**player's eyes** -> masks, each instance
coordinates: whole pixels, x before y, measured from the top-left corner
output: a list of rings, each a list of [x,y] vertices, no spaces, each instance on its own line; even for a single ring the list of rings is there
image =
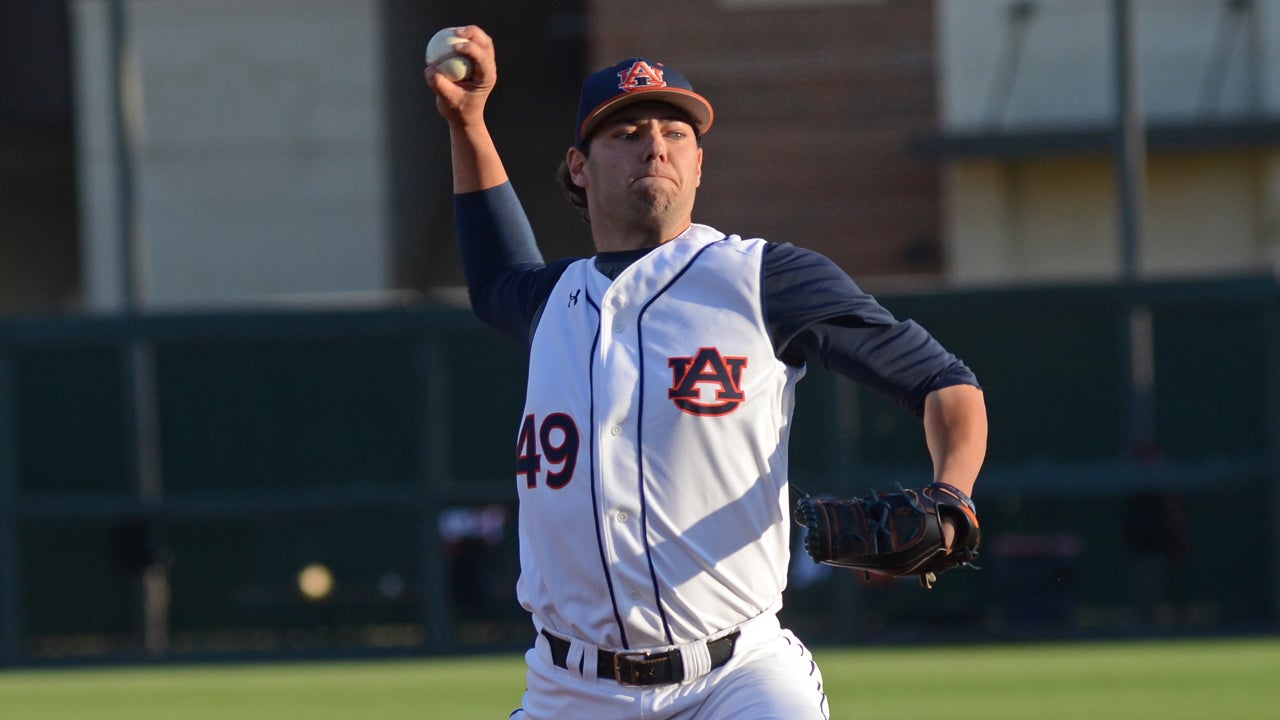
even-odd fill
[[[641,127],[631,126],[620,126],[615,129],[612,137],[622,140],[632,140],[639,139],[642,135]],[[676,140],[683,140],[690,135],[688,128],[678,127],[661,130],[663,137]]]

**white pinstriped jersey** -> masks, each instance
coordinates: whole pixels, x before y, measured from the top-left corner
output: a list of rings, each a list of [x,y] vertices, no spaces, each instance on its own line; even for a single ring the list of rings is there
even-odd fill
[[[707,226],[693,225],[685,233],[644,256],[610,281],[587,259],[569,265],[547,300],[532,341],[526,408],[517,440],[521,573],[517,595],[538,626],[606,648],[639,648],[685,644],[779,607],[790,553],[787,451],[795,384],[804,372],[778,360],[761,312],[761,265],[766,242],[725,235]]]

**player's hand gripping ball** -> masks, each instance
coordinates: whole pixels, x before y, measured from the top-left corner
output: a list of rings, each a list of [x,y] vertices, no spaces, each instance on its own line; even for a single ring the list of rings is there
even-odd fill
[[[456,28],[444,28],[438,32],[431,38],[426,47],[425,58],[427,65],[436,65],[438,71],[447,78],[455,82],[462,81],[470,77],[472,68],[468,58],[456,55],[454,51],[454,46],[467,40],[456,35]]]

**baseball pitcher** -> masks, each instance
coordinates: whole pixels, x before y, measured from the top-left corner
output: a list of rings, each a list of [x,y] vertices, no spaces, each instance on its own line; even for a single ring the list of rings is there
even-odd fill
[[[704,157],[701,137],[713,127],[713,107],[677,70],[651,59],[631,57],[586,77],[560,176],[570,199],[590,224],[595,257],[545,263],[485,123],[484,108],[498,78],[493,41],[481,28],[455,28],[449,56],[465,59],[464,71],[429,62],[424,74],[451,135],[456,227],[473,308],[481,320],[529,345],[527,397],[513,437],[520,540],[519,602],[531,614],[536,639],[527,655],[527,690],[513,718],[532,720],[663,718],[687,720],[814,720],[830,717],[820,673],[807,647],[777,620],[787,573],[792,523],[804,528],[807,552],[817,561],[888,575],[918,575],[927,586],[941,570],[973,561],[980,543],[976,511],[969,497],[986,451],[986,413],[974,373],[914,322],[897,320],[823,255],[787,244],[733,235],[691,220]],[[788,448],[795,389],[809,363],[818,363],[892,398],[920,417],[935,470],[931,485],[843,500],[789,499]]]

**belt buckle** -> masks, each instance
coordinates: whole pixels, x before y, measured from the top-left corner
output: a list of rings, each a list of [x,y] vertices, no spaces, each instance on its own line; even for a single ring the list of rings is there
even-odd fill
[[[634,651],[630,652],[619,652],[614,655],[613,666],[615,680],[621,685],[632,686],[652,685],[656,683],[656,669],[661,661],[651,659],[651,653],[644,651]],[[624,660],[629,671],[624,678],[623,664]]]

